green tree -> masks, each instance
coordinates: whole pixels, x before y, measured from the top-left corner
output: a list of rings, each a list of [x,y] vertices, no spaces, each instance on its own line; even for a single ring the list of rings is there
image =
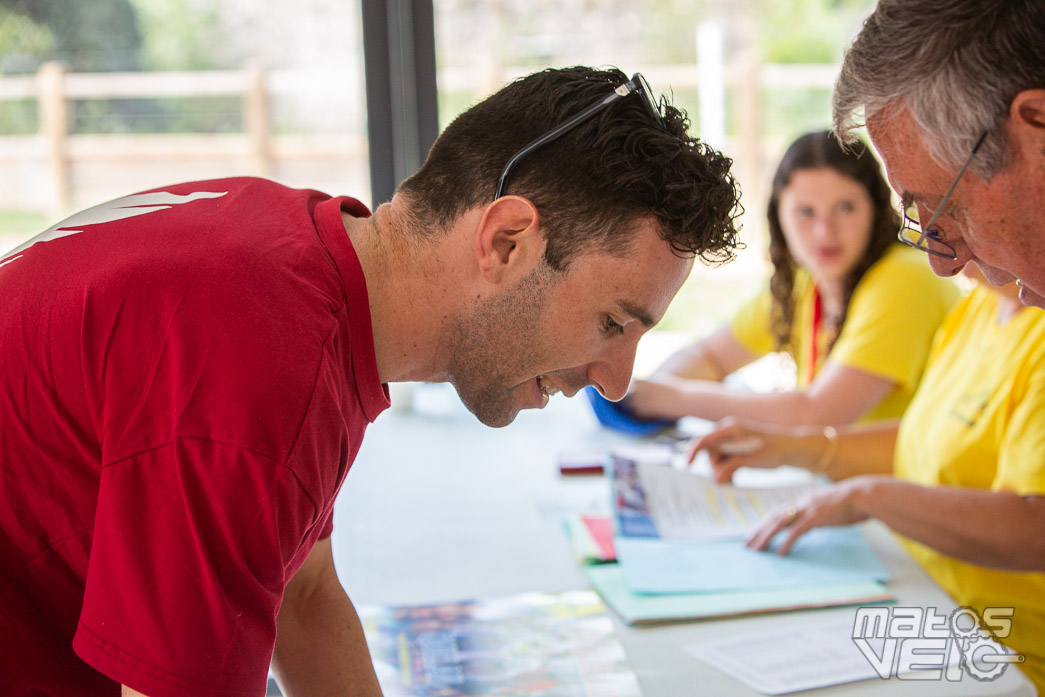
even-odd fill
[[[134,0],[142,32],[142,47],[141,56],[143,67],[150,70],[201,70],[225,67],[224,62],[217,54],[217,47],[224,46],[218,3],[212,3],[205,7],[187,0]]]
[[[874,0],[761,0],[757,3],[758,9],[759,42],[763,60],[778,63],[830,63],[839,62],[844,50],[858,29],[862,18],[873,8]]]
[[[51,31],[47,27],[37,23],[27,16],[9,9],[0,4],[0,73],[22,73],[32,71],[44,56],[52,54],[54,41]]]
[[[48,30],[51,37],[51,58],[63,61],[73,70],[85,72],[134,70],[138,68],[141,39],[136,12],[130,0],[92,0],[88,2],[71,2],[59,0],[0,0],[0,8],[28,19]]]

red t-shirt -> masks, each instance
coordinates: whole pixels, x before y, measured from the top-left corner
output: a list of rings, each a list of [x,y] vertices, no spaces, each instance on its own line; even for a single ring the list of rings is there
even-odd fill
[[[360,445],[364,429],[389,403],[378,377],[365,279],[340,215],[369,216],[359,201],[288,188],[261,179],[239,178],[183,184],[132,196],[81,212],[0,260],[0,695],[118,695],[121,682],[153,697],[263,695],[283,589],[318,539],[331,534],[333,500]]]

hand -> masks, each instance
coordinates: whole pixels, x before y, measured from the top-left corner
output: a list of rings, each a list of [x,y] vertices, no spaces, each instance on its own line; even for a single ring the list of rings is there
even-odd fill
[[[788,430],[742,423],[732,417],[718,422],[715,430],[691,443],[688,450],[687,461],[691,464],[700,450],[707,450],[711,461],[713,477],[717,483],[727,484],[732,482],[733,473],[740,467],[748,467],[769,469],[788,463],[789,457],[793,457],[797,440]]]
[[[875,478],[869,476],[852,478],[816,491],[800,498],[791,505],[775,510],[745,542],[748,547],[760,551],[766,550],[775,536],[782,531],[787,531],[785,539],[776,552],[782,556],[787,555],[795,543],[802,535],[816,527],[849,525],[864,521],[871,517],[856,504],[856,500]]]
[[[682,415],[679,406],[681,395],[680,389],[669,381],[650,379],[646,380],[634,379],[622,403],[623,408],[637,417],[648,419],[673,419],[678,418]]]

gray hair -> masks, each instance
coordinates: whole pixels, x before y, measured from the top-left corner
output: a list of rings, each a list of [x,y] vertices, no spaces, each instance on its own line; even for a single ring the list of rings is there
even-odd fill
[[[833,93],[834,132],[845,141],[853,140],[852,130],[861,125],[854,114],[862,107],[865,121],[881,116],[887,118],[906,107],[914,121],[924,130],[930,154],[941,166],[956,169],[962,165],[983,133],[993,134],[985,140],[971,168],[985,180],[1007,166],[1009,154],[1002,129],[1012,101],[1023,90],[1045,87],[1045,3],[1040,0],[880,0],[846,55]]]

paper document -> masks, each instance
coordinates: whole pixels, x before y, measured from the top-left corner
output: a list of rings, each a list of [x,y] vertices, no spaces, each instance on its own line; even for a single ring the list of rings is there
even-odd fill
[[[510,597],[417,606],[356,606],[384,696],[389,697],[462,697],[473,695],[584,697],[639,697],[641,693],[636,675],[630,667],[611,620],[595,592],[575,591],[559,594],[528,593]]]
[[[814,614],[801,616],[803,620],[783,629],[735,636],[719,636],[712,642],[704,642],[683,647],[686,652],[762,694],[776,695],[863,680],[877,677],[875,671],[851,640],[853,620],[852,614],[841,615],[832,614],[825,619]]]
[[[585,572],[592,585],[609,605],[629,624],[653,624],[686,620],[843,605],[866,605],[891,601],[893,597],[882,584],[871,581],[852,583],[817,585],[757,591],[729,591],[709,593],[662,594],[653,595],[632,593],[626,585],[621,567],[613,564],[586,567]]]
[[[930,647],[927,640],[914,639],[912,646],[916,645],[907,662],[903,660],[903,651],[897,647],[898,639],[864,639],[864,651],[871,653],[868,658],[853,639],[855,610],[817,613],[804,613],[788,626],[737,635],[726,635],[684,647],[684,651],[762,694],[777,695],[864,680],[923,671],[933,671],[932,679],[940,680],[945,670],[950,680],[961,679],[961,653],[954,639],[939,639]],[[992,647],[991,654],[1004,656],[1008,651],[988,638],[979,641]],[[881,656],[888,665],[875,667]]]
[[[787,556],[751,550],[743,545],[743,539],[757,527],[765,514],[820,485],[811,478],[774,487],[717,486],[710,478],[673,467],[654,453],[650,455],[619,451],[609,457],[616,531],[614,544],[627,586],[636,593],[682,593],[764,589],[887,580],[889,575],[858,528],[852,526],[815,528],[801,537]]]
[[[748,536],[769,512],[812,490],[817,484],[811,477],[799,482],[778,486],[746,487],[717,484],[709,477],[678,469],[655,460],[637,459],[625,454],[616,454],[611,457],[613,468],[614,496],[620,535],[627,536],[687,540],[739,539]]]

